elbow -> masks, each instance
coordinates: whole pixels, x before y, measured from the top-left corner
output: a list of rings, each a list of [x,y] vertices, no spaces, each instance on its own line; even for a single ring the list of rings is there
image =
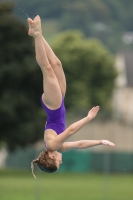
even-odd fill
[[[78,141],[78,149],[84,149],[83,142],[82,141]]]
[[[69,128],[69,132],[70,136],[74,134],[76,131],[73,125],[70,125]]]

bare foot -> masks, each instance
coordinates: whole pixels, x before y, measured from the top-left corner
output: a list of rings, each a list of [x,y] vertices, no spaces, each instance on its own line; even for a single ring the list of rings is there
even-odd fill
[[[39,16],[37,15],[34,19],[33,21],[31,18],[29,18],[27,19],[29,26],[28,34],[31,36],[35,37],[36,35],[36,33],[40,33],[42,36],[41,22],[41,20]]]
[[[91,119],[95,118],[100,108],[99,106],[95,106],[97,107],[93,107],[89,112],[88,115],[89,119]]]
[[[34,34],[33,25],[33,20],[30,18],[27,19],[29,26],[28,34],[31,36],[35,35]]]

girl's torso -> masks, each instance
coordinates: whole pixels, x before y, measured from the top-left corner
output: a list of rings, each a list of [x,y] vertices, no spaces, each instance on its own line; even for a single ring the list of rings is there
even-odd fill
[[[62,98],[62,102],[59,108],[54,110],[49,109],[43,102],[41,97],[41,102],[42,106],[45,111],[47,115],[47,118],[45,127],[44,142],[45,148],[47,148],[47,145],[48,141],[52,140],[55,137],[60,134],[65,130],[66,126],[66,110],[64,104],[64,97]]]
[[[45,111],[47,115],[46,125],[45,126],[45,130],[50,129],[54,130],[57,134],[60,134],[65,130],[66,126],[66,110],[64,104],[64,97],[62,98],[62,102],[59,108],[54,110],[49,109],[43,102],[41,97],[41,100],[42,106]]]

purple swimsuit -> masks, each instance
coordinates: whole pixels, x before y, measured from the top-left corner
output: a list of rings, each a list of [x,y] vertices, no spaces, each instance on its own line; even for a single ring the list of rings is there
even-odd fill
[[[58,109],[54,110],[50,110],[49,107],[48,109],[44,103],[43,102],[41,97],[41,100],[42,106],[45,111],[47,115],[47,122],[45,128],[45,130],[50,129],[54,130],[58,135],[62,133],[65,130],[66,126],[66,110],[64,104],[64,98],[63,96],[61,105]]]

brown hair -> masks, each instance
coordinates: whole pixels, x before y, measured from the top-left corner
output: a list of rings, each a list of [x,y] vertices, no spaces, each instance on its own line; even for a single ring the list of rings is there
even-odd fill
[[[37,163],[38,167],[43,171],[48,173],[52,173],[56,171],[57,171],[57,167],[55,163],[55,160],[50,158],[48,152],[49,151],[42,151],[39,155],[37,159],[33,160],[31,163],[32,175],[33,173],[34,178],[36,178],[35,174],[34,173],[34,163]]]

